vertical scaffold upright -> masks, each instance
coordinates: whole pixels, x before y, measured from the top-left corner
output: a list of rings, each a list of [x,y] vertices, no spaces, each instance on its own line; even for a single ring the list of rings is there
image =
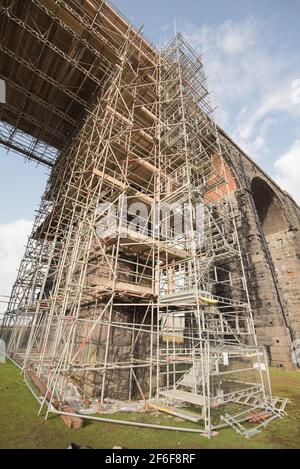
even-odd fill
[[[84,126],[62,153],[51,174],[14,288],[2,330],[6,335],[9,356],[22,364],[25,375],[29,369],[46,381],[46,392],[40,406],[48,405],[47,412],[63,413],[58,403],[70,402],[70,390],[76,388],[78,401],[88,400],[107,415],[92,418],[131,424],[195,431],[211,437],[216,429],[228,424],[247,437],[274,418],[283,416],[284,409],[278,410],[270,389],[267,360],[263,349],[257,346],[236,223],[238,212],[231,202],[231,192],[235,184],[223,153],[208,96],[202,61],[179,33],[161,52],[146,46],[141,34],[129,26],[121,45],[116,51],[117,61],[108,73],[101,95],[87,111]],[[121,401],[141,402],[140,412],[126,413],[119,404],[118,412],[108,412],[108,404]],[[243,427],[242,422],[257,422],[256,428]]]

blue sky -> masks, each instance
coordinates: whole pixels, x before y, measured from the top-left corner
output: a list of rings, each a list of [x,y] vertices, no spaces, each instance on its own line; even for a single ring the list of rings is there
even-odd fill
[[[173,33],[175,20],[176,26],[203,56],[212,102],[217,107],[216,118],[219,124],[269,173],[299,202],[300,198],[300,132],[299,128],[300,110],[300,0],[205,0],[154,0],[150,2],[134,0],[114,0],[115,6],[138,27],[144,24],[144,34],[155,44],[163,44]]]
[[[217,108],[215,114],[216,120],[249,154],[266,171],[300,203],[300,196],[300,25],[300,0],[114,0],[113,4],[139,29],[143,24],[146,37],[157,46],[162,44],[174,33],[174,19],[178,28],[198,51],[202,54],[212,101]],[[45,170],[32,163],[24,163],[22,157],[11,153],[7,154],[0,148],[0,294],[8,294],[39,202],[46,180]]]

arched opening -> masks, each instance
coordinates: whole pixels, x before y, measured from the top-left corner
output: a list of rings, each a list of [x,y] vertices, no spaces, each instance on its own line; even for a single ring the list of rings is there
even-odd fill
[[[280,202],[274,191],[272,190],[270,186],[261,179],[257,177],[252,180],[251,188],[254,200],[258,215],[262,224],[263,229],[266,236],[282,231],[286,230],[288,228],[288,224],[280,206]]]
[[[292,337],[287,332],[290,327],[289,316],[289,312],[286,299],[289,298],[289,291],[294,292],[297,286],[294,280],[295,273],[293,271],[287,272],[287,258],[291,256],[291,241],[288,231],[289,225],[285,216],[284,211],[279,198],[273,190],[263,179],[257,177],[252,180],[251,188],[256,208],[262,227],[265,236],[266,244],[263,239],[263,245],[267,255],[267,259],[268,266],[263,262],[256,262],[256,272],[260,275],[259,279],[263,278],[263,281],[258,280],[254,287],[256,296],[259,288],[258,296],[260,301],[258,309],[261,321],[261,328],[260,335],[268,337],[268,341],[263,344],[267,347],[267,352],[270,360],[274,365],[282,367],[283,363],[288,364],[290,359]]]

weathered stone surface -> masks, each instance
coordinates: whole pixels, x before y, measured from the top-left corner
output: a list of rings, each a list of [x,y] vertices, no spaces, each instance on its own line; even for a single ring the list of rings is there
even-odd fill
[[[294,365],[291,360],[294,341],[300,338],[300,290],[299,286],[300,272],[300,209],[293,199],[287,193],[283,191],[244,153],[224,136],[224,143],[228,150],[228,163],[240,184],[234,195],[235,203],[241,211],[241,218],[238,223],[241,246],[245,253],[246,274],[256,330],[259,343],[266,346],[271,363],[276,366],[290,367]]]

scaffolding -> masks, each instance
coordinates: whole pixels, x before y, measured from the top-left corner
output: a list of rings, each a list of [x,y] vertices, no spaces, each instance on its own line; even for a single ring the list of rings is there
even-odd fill
[[[63,150],[51,173],[13,290],[2,330],[8,344],[8,355],[21,364],[26,377],[30,369],[47,382],[40,410],[68,415],[73,414],[54,404],[72,402],[78,416],[122,423],[197,432],[211,438],[219,428],[229,425],[245,436],[251,436],[272,420],[283,417],[285,404],[272,396],[265,351],[257,345],[236,222],[239,214],[232,197],[234,179],[226,162],[211,108],[202,61],[179,33],[160,51],[146,45],[142,34],[129,25],[118,47],[116,64],[108,69],[101,93],[93,104],[87,108],[84,123],[77,135]],[[81,406],[87,400],[98,415],[88,416]],[[70,389],[76,389],[77,399],[70,400]],[[123,410],[136,403],[135,412]]]

